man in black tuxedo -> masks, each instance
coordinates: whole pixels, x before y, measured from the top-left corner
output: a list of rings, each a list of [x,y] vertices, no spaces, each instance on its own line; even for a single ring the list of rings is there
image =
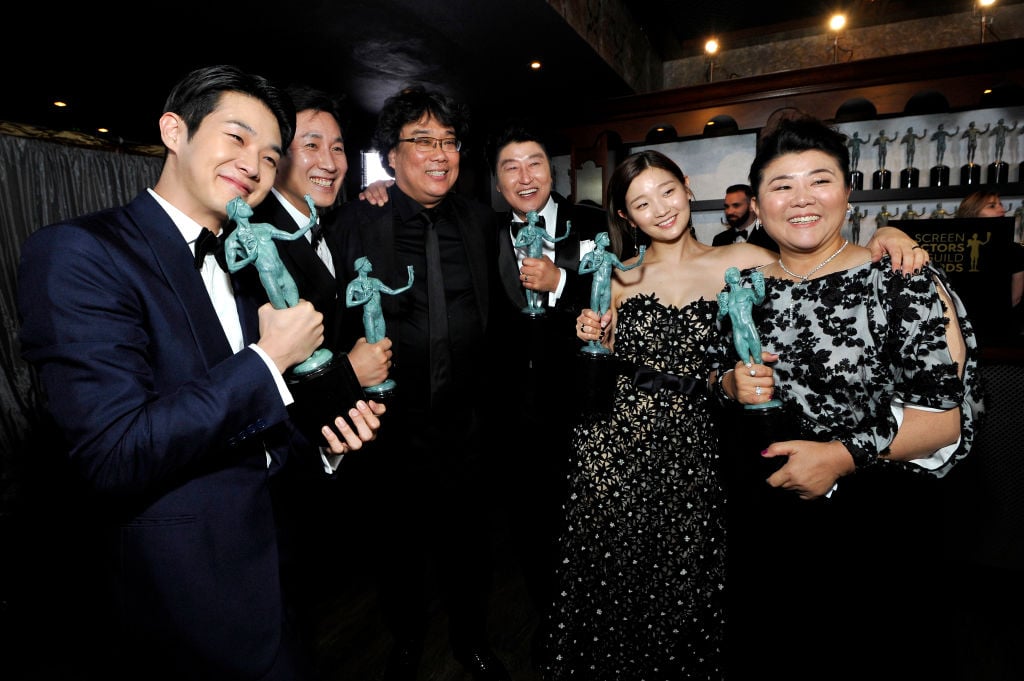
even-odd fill
[[[720,246],[745,241],[778,252],[779,248],[775,242],[756,219],[750,205],[750,200],[753,195],[752,187],[745,184],[736,184],[728,187],[725,195],[724,204],[725,217],[729,228],[715,235],[712,242],[712,246]]]
[[[339,346],[342,302],[335,276],[335,259],[322,235],[329,228],[348,167],[342,128],[342,115],[337,99],[323,91],[296,83],[284,88],[296,110],[295,136],[280,159],[272,192],[253,209],[252,223],[269,223],[281,230],[293,233],[308,224],[311,211],[305,197],[311,198],[317,214],[317,225],[299,239],[274,241],[282,263],[296,283],[301,299],[309,300],[324,317],[324,346],[332,351],[340,374],[353,394],[362,394],[362,389],[386,380],[391,360],[391,339],[385,338],[371,345],[362,336],[349,346]],[[337,564],[350,547],[323,532],[320,517],[345,517],[350,492],[341,488],[351,482],[345,474],[326,479],[301,475],[298,468],[292,474],[279,476],[273,491],[282,520],[286,585],[293,590],[297,616],[311,644],[317,622],[314,615],[322,610],[317,606],[329,595],[333,582],[320,579],[324,564]],[[266,297],[255,268],[246,267],[236,275],[249,294],[264,302]]]
[[[500,399],[495,433],[512,429],[519,434],[516,459],[500,461],[497,478],[505,483],[503,504],[528,590],[542,619],[553,601],[553,580],[571,432],[578,396],[574,381],[575,358],[581,346],[574,331],[576,315],[589,304],[591,277],[576,274],[582,255],[593,248],[596,233],[607,230],[606,212],[599,208],[571,203],[553,191],[552,165],[545,137],[540,132],[512,122],[498,133],[492,143],[492,163],[498,191],[511,208],[498,214],[499,285],[494,308],[496,334],[490,346],[503,358]],[[526,248],[514,248],[516,237],[531,210],[539,215],[551,239],[543,239],[543,257],[527,257]],[[525,290],[539,293],[544,313],[535,315],[522,312],[526,304]]]
[[[355,260],[367,257],[380,281],[398,287],[407,281],[407,267],[414,266],[413,287],[400,295],[383,297],[380,304],[393,345],[395,393],[387,402],[391,437],[379,437],[372,456],[353,459],[348,471],[362,482],[366,520],[371,523],[379,605],[394,639],[385,678],[415,680],[423,647],[431,598],[436,586],[448,613],[449,641],[456,659],[479,681],[509,681],[508,673],[488,645],[487,606],[491,582],[492,523],[488,517],[491,491],[486,478],[486,458],[496,451],[493,442],[486,442],[483,417],[495,387],[488,374],[495,352],[486,344],[496,251],[493,208],[453,190],[459,174],[461,145],[467,134],[468,114],[462,106],[440,92],[410,86],[387,100],[380,112],[374,141],[385,168],[396,178],[384,204],[356,200],[340,206],[336,226],[327,233],[342,287],[357,276]],[[361,306],[346,308],[342,331],[351,334],[361,327]]]

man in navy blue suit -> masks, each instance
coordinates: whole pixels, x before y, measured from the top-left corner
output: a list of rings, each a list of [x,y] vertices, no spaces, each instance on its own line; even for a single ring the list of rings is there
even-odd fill
[[[97,506],[118,630],[103,633],[102,642],[112,647],[103,678],[300,680],[310,678],[306,662],[294,644],[281,587],[277,530],[270,490],[274,476],[286,466],[310,466],[332,475],[341,457],[375,438],[384,406],[351,398],[354,405],[321,431],[322,440],[312,444],[288,419],[293,400],[282,375],[323,344],[323,317],[307,300],[279,310],[238,293],[215,258],[194,254],[195,246],[223,229],[229,201],[239,196],[255,206],[271,191],[280,157],[292,138],[296,116],[288,97],[264,79],[229,66],[212,66],[189,73],[170,93],[158,125],[167,153],[158,182],[127,205],[45,226],[23,244],[18,296],[23,355],[37,370],[72,468]]]

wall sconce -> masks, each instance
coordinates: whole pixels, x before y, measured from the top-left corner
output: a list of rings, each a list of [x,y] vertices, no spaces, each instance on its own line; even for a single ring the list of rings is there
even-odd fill
[[[974,13],[976,17],[980,17],[980,42],[984,44],[987,34],[991,33],[991,26],[993,19],[992,15],[989,13],[995,4],[995,0],[977,0],[975,4],[975,9]]]
[[[717,52],[719,48],[718,42],[712,38],[705,43],[705,55],[707,64],[706,69],[706,81],[710,83],[713,79],[714,68],[716,64],[714,60],[714,56]]]
[[[829,30],[834,33],[833,42],[833,47],[832,51],[833,55],[833,64],[838,64],[838,53],[840,49],[838,43],[840,33],[846,24],[846,17],[842,14],[835,14],[830,18],[829,25]]]

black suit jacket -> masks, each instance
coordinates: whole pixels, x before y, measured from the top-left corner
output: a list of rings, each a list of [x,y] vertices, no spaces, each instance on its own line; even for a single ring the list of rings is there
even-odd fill
[[[597,233],[607,230],[606,212],[599,208],[573,203],[556,194],[552,195],[558,207],[555,237],[563,237],[568,229],[568,236],[554,244],[556,265],[564,269],[567,282],[555,306],[550,306],[548,293],[542,295],[546,313],[535,318],[522,312],[526,302],[513,241],[512,211],[498,213],[496,220],[499,257],[500,298],[495,304],[496,325],[491,343],[505,360],[500,367],[505,405],[498,413],[518,413],[532,421],[555,421],[564,426],[573,420],[576,400],[574,381],[575,359],[581,345],[575,334],[575,319],[583,308],[589,307],[592,277],[578,275],[581,241],[594,239]]]
[[[339,207],[337,217],[326,237],[334,255],[340,295],[344,306],[345,290],[349,282],[357,276],[353,262],[363,255],[373,264],[372,276],[392,287],[402,286],[408,279],[407,262],[398,262],[395,230],[397,186],[388,187],[389,201],[383,206],[374,206],[365,201],[353,201]],[[448,213],[457,216],[456,222],[465,252],[482,334],[486,334],[490,318],[490,308],[496,259],[492,209],[481,202],[452,192],[444,200]],[[381,437],[384,441],[401,428],[401,401],[410,393],[402,388],[403,363],[409,360],[401,356],[400,348],[403,344],[401,320],[409,306],[409,296],[400,295],[381,295],[381,308],[386,324],[386,334],[393,342],[393,366],[389,376],[397,382],[399,396],[394,409],[389,412],[387,434],[382,427]],[[358,306],[352,308],[344,307],[342,329],[347,342],[363,335],[362,308]],[[490,367],[481,367],[479,382],[484,384]],[[416,281],[426,281],[425,272],[415,272]],[[476,348],[476,353],[487,354],[483,348]]]
[[[306,237],[289,241],[281,239],[274,241],[282,261],[297,285],[300,298],[310,301],[324,316],[325,340],[324,345],[333,351],[337,351],[340,318],[339,309],[340,302],[335,279],[315,251]],[[275,195],[271,194],[255,208],[250,223],[269,223],[284,231],[295,233],[300,228]],[[320,216],[322,226],[328,230],[327,224],[332,218],[332,212]],[[260,291],[264,289],[256,276],[247,276],[245,282],[247,286],[254,280]],[[246,275],[256,275],[255,268],[245,268]]]
[[[747,242],[773,251],[778,252],[779,248],[775,241],[767,234],[766,230],[762,227],[755,229],[751,226],[748,230],[748,235]],[[735,231],[731,227],[713,236],[712,246],[719,246],[728,245],[734,243],[735,237]]]

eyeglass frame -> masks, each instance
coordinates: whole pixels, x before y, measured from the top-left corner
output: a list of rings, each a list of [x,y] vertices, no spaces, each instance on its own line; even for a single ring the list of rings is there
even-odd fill
[[[408,138],[401,138],[396,141],[401,142],[413,142],[417,149],[424,151],[431,151],[440,147],[443,152],[448,153],[455,153],[461,151],[462,141],[456,138],[438,138],[430,136],[425,136],[422,135]],[[445,149],[444,142],[450,142],[454,143],[455,148],[452,150]],[[419,140],[430,140],[432,143],[429,149],[424,145],[420,144]]]

